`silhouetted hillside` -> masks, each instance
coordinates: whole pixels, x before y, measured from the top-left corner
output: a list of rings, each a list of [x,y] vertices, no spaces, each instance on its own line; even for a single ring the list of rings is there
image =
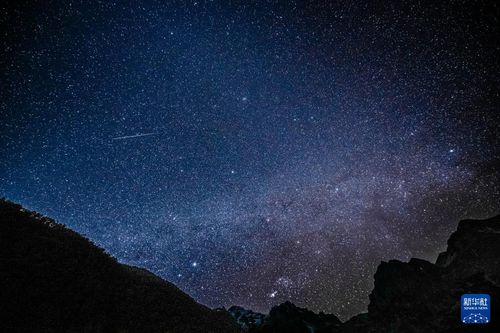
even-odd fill
[[[0,326],[2,332],[195,332],[206,333],[239,332],[227,312],[212,310],[199,304],[172,284],[143,269],[120,264],[86,239],[52,220],[4,200],[0,200],[0,311],[2,319]]]
[[[1,332],[215,332],[219,333],[244,331],[253,333],[418,332],[500,332],[500,308],[497,304],[500,297],[500,217],[479,221],[468,220],[460,222],[456,231],[449,238],[447,251],[441,254],[435,264],[419,259],[412,259],[407,263],[394,260],[383,262],[378,267],[367,313],[358,315],[342,324],[335,315],[317,314],[287,302],[273,308],[267,316],[237,307],[229,308],[240,328],[225,310],[212,310],[199,304],[172,284],[143,269],[120,264],[86,239],[52,220],[4,200],[0,200],[0,312],[4,318],[0,323]],[[460,296],[466,293],[487,293],[491,295],[492,307],[491,323],[485,325],[462,325],[460,318]]]

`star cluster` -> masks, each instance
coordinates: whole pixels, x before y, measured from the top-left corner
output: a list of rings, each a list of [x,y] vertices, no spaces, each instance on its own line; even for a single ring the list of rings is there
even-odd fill
[[[499,158],[499,55],[498,6],[493,2],[352,2],[146,1],[136,2],[88,1],[10,2],[1,5],[0,194],[50,216],[89,237],[121,261],[146,268],[171,281],[199,301],[213,307],[239,305],[263,312],[286,300],[317,311],[332,312],[344,319],[366,309],[376,267],[381,260],[419,257],[434,261],[460,218],[480,218],[500,213]]]

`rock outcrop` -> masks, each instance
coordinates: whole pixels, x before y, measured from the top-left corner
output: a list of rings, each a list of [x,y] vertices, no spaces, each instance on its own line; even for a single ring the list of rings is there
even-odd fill
[[[321,313],[317,314],[306,309],[298,307],[290,302],[286,302],[272,308],[268,315],[265,315],[238,307],[232,307],[228,310],[246,332],[273,333],[307,333],[311,332],[320,333],[337,331],[342,322],[334,315]]]
[[[266,315],[246,309],[240,306],[233,306],[228,309],[228,311],[245,332],[255,332],[259,328],[260,328],[264,321]]]
[[[250,332],[280,332],[313,333],[324,332],[364,333],[377,332],[383,333],[392,332],[404,333],[431,332],[500,332],[500,290],[500,216],[486,220],[465,220],[460,222],[457,229],[449,238],[447,251],[440,254],[435,264],[419,259],[413,258],[407,263],[396,260],[381,263],[374,276],[374,288],[370,296],[370,301],[367,313],[360,314],[341,324],[334,315],[318,315],[304,309],[297,308],[288,302],[273,308],[270,313],[261,320],[259,325],[243,327]],[[490,294],[492,302],[491,322],[486,325],[465,325],[461,323],[460,312],[460,297],[467,293],[485,293]],[[246,321],[240,315],[239,322]]]
[[[500,332],[500,307],[497,305],[500,299],[500,216],[486,220],[465,220],[460,222],[457,229],[449,238],[447,251],[440,254],[435,265],[421,259],[412,259],[407,263],[394,260],[380,264],[375,274],[374,288],[370,296],[370,302],[367,314],[354,317],[343,325],[342,332]],[[491,322],[486,325],[463,325],[460,319],[460,295],[468,293],[489,293],[492,300]]]

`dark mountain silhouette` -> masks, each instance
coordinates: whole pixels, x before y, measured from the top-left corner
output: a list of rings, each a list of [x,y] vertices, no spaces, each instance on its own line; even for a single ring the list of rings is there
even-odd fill
[[[367,316],[354,318],[346,324],[346,331],[353,332],[465,332],[500,332],[500,309],[497,304],[500,297],[500,216],[485,220],[465,220],[460,222],[456,231],[449,238],[447,251],[440,254],[435,265],[421,259],[411,259],[408,264],[394,260],[380,264],[375,275],[374,289],[371,293]],[[460,320],[460,296],[467,293],[489,293],[492,299],[492,322],[486,326],[470,325],[463,325]],[[347,329],[360,326],[360,329]]]
[[[196,302],[172,284],[145,270],[121,264],[83,237],[48,218],[24,209],[19,205],[0,199],[0,332],[218,332],[287,333],[386,332],[500,332],[500,216],[485,220],[462,220],[448,241],[447,251],[439,255],[435,264],[419,259],[412,259],[407,263],[394,260],[383,262],[378,267],[367,313],[360,314],[343,323],[335,316],[321,313],[317,314],[287,302],[273,308],[267,316],[237,307],[227,310],[212,310]],[[460,296],[466,293],[489,293],[492,301],[491,323],[485,325],[462,325],[460,319]]]
[[[266,317],[264,314],[252,311],[253,310],[248,310],[240,306],[233,306],[228,309],[228,311],[231,315],[245,332],[253,332],[260,328],[263,322]]]
[[[297,308],[288,302],[272,309],[269,315],[261,315],[236,306],[228,309],[242,327],[251,333],[308,333],[341,332],[345,333],[394,332],[402,333],[427,332],[500,332],[500,256],[500,216],[485,220],[465,220],[460,222],[457,231],[450,236],[447,251],[440,254],[435,264],[419,259],[412,259],[407,263],[394,260],[380,264],[375,274],[374,288],[370,296],[370,301],[367,313],[360,314],[341,324],[333,315],[316,314],[303,309]],[[460,319],[460,296],[467,293],[489,293],[492,301],[491,323],[485,325],[463,325]],[[248,318],[259,318],[257,324]]]
[[[299,308],[290,302],[286,302],[272,308],[268,315],[264,315],[235,306],[231,307],[228,311],[247,332],[259,332],[266,333],[283,332],[292,333],[313,332],[317,333],[328,332],[333,332],[340,327],[341,321],[334,315],[321,313],[317,314],[304,308]]]
[[[201,332],[227,333],[240,331],[225,311],[216,311],[199,304],[172,284],[142,269],[121,264],[85,238],[50,219],[24,209],[20,206],[0,199],[0,318],[0,332]]]

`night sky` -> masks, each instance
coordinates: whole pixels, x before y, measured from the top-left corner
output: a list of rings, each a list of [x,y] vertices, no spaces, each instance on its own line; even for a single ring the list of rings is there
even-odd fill
[[[499,85],[500,81],[499,7],[491,3],[428,1],[339,2],[203,1],[151,2],[8,1],[1,4],[0,21],[0,195],[53,218],[88,237],[122,262],[144,267],[170,281],[202,303],[214,307],[240,305],[263,312],[286,300],[316,311],[332,312],[344,319],[366,309],[376,267],[381,260],[419,258],[434,260],[461,218],[483,218],[500,213]]]

